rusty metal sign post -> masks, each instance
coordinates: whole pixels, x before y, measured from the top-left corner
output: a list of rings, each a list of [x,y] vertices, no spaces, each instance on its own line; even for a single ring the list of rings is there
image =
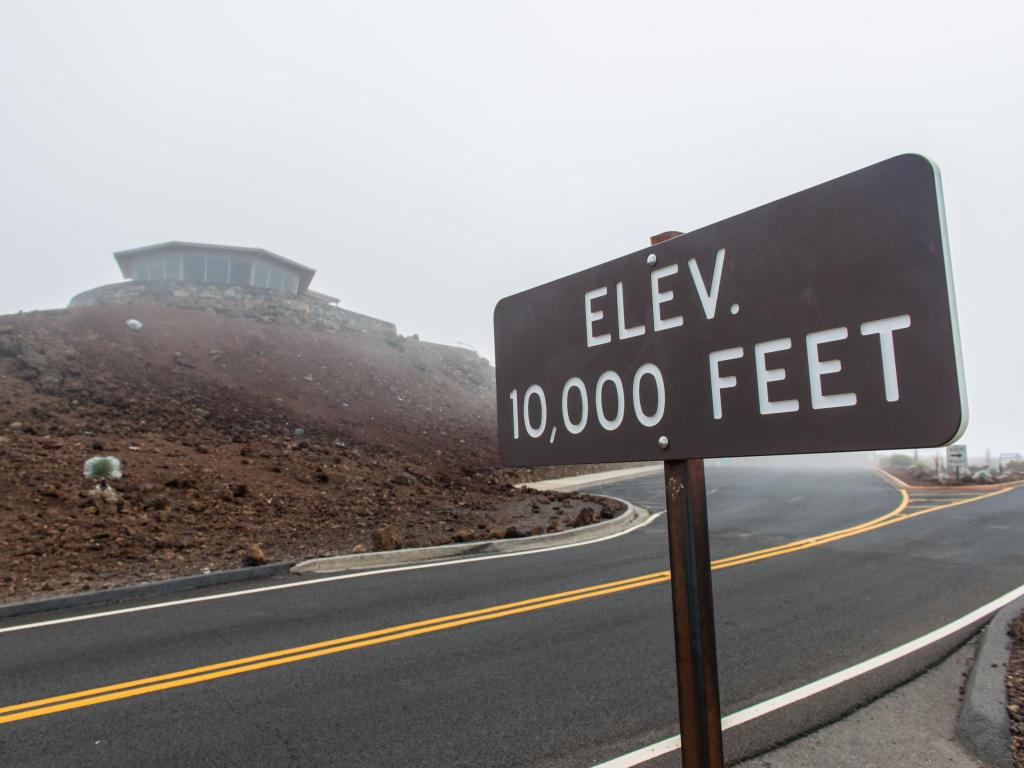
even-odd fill
[[[664,461],[664,467],[676,665],[682,760],[683,768],[723,768],[724,762],[717,666],[717,654],[711,573],[710,545],[703,458]],[[667,232],[650,237],[652,246],[682,234],[678,232]]]
[[[722,768],[723,755],[704,467],[704,458],[929,447],[951,444],[965,431],[967,417],[958,330],[938,168],[920,155],[901,155],[687,234],[668,232],[652,237],[650,247],[501,300],[494,313],[498,440],[502,463],[511,466],[664,461],[683,767]]]
[[[724,761],[718,684],[717,661],[704,464],[703,459],[665,461],[665,473],[668,527],[682,759],[684,768],[722,768]]]

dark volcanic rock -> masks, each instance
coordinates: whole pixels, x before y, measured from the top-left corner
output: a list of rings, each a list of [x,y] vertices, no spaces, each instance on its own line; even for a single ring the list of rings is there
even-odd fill
[[[373,531],[372,535],[373,551],[390,551],[403,548],[404,544],[404,537],[400,531],[393,526],[388,525],[380,527]]]

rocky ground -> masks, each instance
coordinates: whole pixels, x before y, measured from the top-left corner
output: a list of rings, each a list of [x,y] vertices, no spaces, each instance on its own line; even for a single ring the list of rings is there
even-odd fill
[[[535,534],[587,524],[617,511],[591,496],[515,490],[512,484],[533,474],[496,470],[493,368],[476,355],[415,340],[358,333],[321,332],[226,317],[210,312],[157,307],[97,307],[0,317],[0,602],[275,561],[357,551]],[[94,455],[115,455],[124,463],[124,477],[111,483],[116,493],[101,493],[82,474],[83,461]],[[137,332],[125,324],[130,318],[143,323]]]
[[[1008,710],[1010,720],[1012,756],[1014,768],[1024,768],[1024,614],[1017,621],[1010,625],[1010,632],[1014,640],[1009,662],[1006,679]]]

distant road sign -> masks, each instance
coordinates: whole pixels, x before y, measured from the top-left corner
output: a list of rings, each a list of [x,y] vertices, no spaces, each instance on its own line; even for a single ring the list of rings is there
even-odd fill
[[[968,463],[967,446],[963,444],[951,445],[947,447],[947,464],[949,468],[968,468]]]
[[[494,315],[500,454],[505,465],[536,465],[861,450],[944,445],[958,438],[966,424],[957,327],[938,170],[925,157],[904,154],[690,233],[502,300]]]

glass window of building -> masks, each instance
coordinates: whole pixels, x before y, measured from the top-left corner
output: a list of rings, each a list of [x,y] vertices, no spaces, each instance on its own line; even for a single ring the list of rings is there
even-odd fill
[[[161,256],[150,256],[147,260],[149,263],[149,280],[159,280],[163,279],[163,260]]]
[[[256,255],[220,254],[213,252],[185,252],[171,255],[165,252],[141,254],[134,258],[129,268],[131,277],[137,280],[160,280],[240,286],[251,286],[294,294],[299,294],[303,274],[294,268],[263,259]]]
[[[189,282],[205,283],[205,258],[201,255],[190,254],[183,257],[183,280]]]
[[[250,261],[246,259],[231,258],[229,272],[229,284],[239,286],[249,286],[251,282],[252,265]]]
[[[267,288],[269,283],[270,268],[266,263],[258,261],[254,263],[254,270],[253,285],[262,288]]]
[[[224,257],[211,255],[207,257],[206,282],[214,284],[228,284],[228,259]]]
[[[168,280],[180,280],[180,256],[164,256],[163,261],[163,279]]]

